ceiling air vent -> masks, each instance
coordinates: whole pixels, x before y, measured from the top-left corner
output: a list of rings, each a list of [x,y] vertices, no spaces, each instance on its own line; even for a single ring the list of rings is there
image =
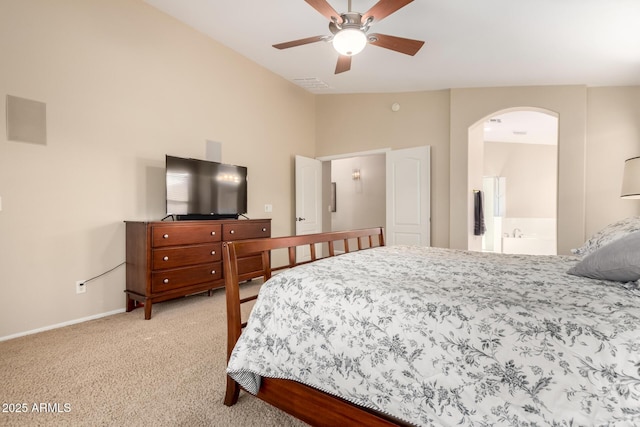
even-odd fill
[[[292,81],[299,86],[303,87],[303,88],[312,90],[329,89],[329,85],[323,81],[316,78],[294,78]]]

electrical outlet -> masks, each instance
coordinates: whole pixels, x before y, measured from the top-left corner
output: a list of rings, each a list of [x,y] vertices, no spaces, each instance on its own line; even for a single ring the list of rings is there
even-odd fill
[[[272,205],[270,204],[265,204],[264,207],[264,211],[268,213],[272,212]]]
[[[77,294],[84,293],[86,292],[86,287],[85,280],[78,280],[80,281],[76,281],[75,285]]]

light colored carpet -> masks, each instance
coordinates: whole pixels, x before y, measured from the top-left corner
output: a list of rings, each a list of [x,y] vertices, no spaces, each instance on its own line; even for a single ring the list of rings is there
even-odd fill
[[[242,391],[238,403],[232,407],[223,406],[226,353],[226,326],[224,290],[219,289],[210,297],[200,295],[154,304],[152,318],[145,321],[142,309],[7,341],[0,344],[0,426],[301,426],[305,424]],[[15,404],[26,404],[27,413],[3,412],[16,409]],[[34,403],[37,409],[43,404],[55,412],[35,412]]]

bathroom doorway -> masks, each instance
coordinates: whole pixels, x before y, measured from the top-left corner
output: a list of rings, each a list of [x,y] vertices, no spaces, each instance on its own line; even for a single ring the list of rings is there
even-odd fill
[[[523,254],[557,254],[558,123],[558,117],[552,112],[522,109],[499,112],[492,115],[484,122],[483,165],[483,188],[486,231],[482,237],[482,251]]]

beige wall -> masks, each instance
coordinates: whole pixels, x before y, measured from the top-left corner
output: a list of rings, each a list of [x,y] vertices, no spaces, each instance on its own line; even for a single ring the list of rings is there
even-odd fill
[[[592,88],[588,90],[586,180],[586,235],[589,236],[614,220],[640,214],[640,200],[620,199],[624,160],[640,155],[640,87],[608,87]]]
[[[24,0],[0,2],[0,131],[0,195],[2,202],[0,221],[0,338],[124,308],[124,266],[88,284],[86,294],[75,294],[75,281],[96,276],[125,261],[124,220],[158,220],[164,216],[164,154],[205,158],[205,139],[222,142],[222,161],[249,167],[249,218],[273,217],[273,235],[292,234],[293,155],[314,156],[314,96],[138,0]],[[47,146],[5,140],[5,96],[9,94],[47,103]],[[264,214],[264,203],[273,204],[273,214]]]
[[[474,205],[474,190],[483,190],[484,145],[484,122],[481,121],[469,127],[468,132],[467,167],[467,187],[468,206],[469,210],[466,218],[467,236],[467,243],[463,248],[478,251],[482,251],[482,236],[474,235],[474,228],[475,218],[473,213]],[[456,172],[452,169],[452,174]]]
[[[495,112],[517,108],[538,109],[557,114],[559,119],[558,172],[558,251],[565,254],[582,244],[586,238],[608,223],[627,216],[640,214],[640,201],[619,199],[623,163],[626,158],[640,155],[640,87],[614,87],[588,88],[584,86],[549,86],[464,89],[426,92],[390,94],[323,95],[318,97],[316,104],[316,142],[318,155],[329,155],[385,148],[402,148],[427,144],[433,146],[432,159],[432,246],[465,248],[469,245],[471,200],[474,181],[470,181],[468,158],[470,129]],[[400,112],[393,113],[389,107],[394,101],[401,104]]]
[[[273,204],[273,235],[293,233],[293,155],[326,156],[386,148],[432,146],[432,245],[443,247],[463,247],[467,243],[469,186],[467,141],[470,127],[494,112],[513,107],[540,107],[558,113],[560,121],[559,247],[562,254],[602,226],[621,217],[640,213],[640,201],[618,199],[623,160],[640,154],[640,88],[587,88],[582,86],[464,89],[395,94],[311,95],[137,0],[25,0],[0,2],[0,172],[0,338],[124,309],[124,267],[89,283],[87,294],[75,295],[74,281],[95,276],[124,261],[124,220],[156,220],[164,215],[164,154],[204,158],[206,139],[222,142],[222,160],[250,167],[249,217],[264,217],[263,204]],[[4,97],[8,94],[47,102],[47,146],[6,141]],[[393,102],[399,102],[401,111],[391,112]]]
[[[456,89],[451,91],[451,177],[450,188],[451,208],[450,247],[455,248],[465,248],[472,231],[469,226],[469,217],[472,207],[472,190],[469,186],[470,178],[467,154],[469,147],[468,128],[498,112],[515,108],[526,109],[541,108],[559,114],[558,150],[559,154],[558,201],[558,254],[566,254],[584,242],[585,222],[585,163],[587,88],[583,86],[554,86],[552,87],[517,87],[466,89]]]
[[[388,148],[399,149],[427,145],[431,145],[431,216],[432,220],[431,235],[432,246],[448,247],[449,241],[449,90],[424,92],[341,95],[322,95],[317,97],[316,106],[316,132],[317,156],[327,156]],[[394,113],[390,106],[396,102],[400,104],[400,110]]]
[[[557,160],[557,145],[492,142],[484,142],[484,176],[501,176],[506,178],[506,216],[518,218],[556,218]]]

